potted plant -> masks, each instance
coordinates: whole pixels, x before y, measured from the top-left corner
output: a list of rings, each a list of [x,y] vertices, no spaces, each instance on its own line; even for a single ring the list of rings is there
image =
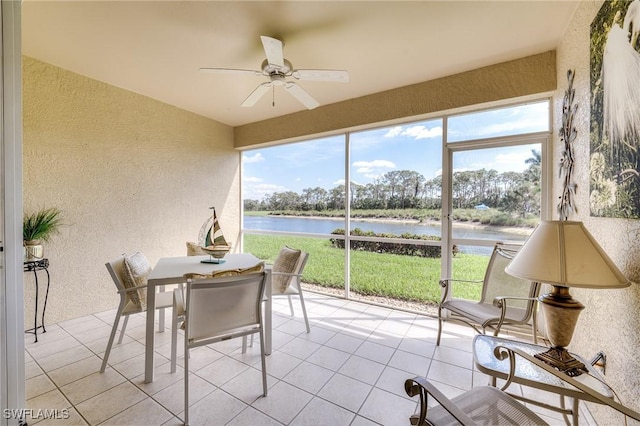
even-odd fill
[[[62,224],[61,220],[62,214],[60,210],[56,208],[43,208],[34,213],[24,215],[23,220],[23,241],[25,249],[25,261],[31,261],[43,258],[43,250],[42,241],[48,241],[50,237],[58,232],[59,228]]]

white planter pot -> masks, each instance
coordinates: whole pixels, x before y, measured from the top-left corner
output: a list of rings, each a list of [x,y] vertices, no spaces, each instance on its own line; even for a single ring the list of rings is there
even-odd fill
[[[32,261],[39,260],[43,258],[44,252],[43,245],[38,242],[40,241],[25,241],[24,246],[24,261]]]

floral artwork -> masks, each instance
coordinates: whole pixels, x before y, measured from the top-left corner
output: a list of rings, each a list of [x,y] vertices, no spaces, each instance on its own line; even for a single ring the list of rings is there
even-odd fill
[[[591,24],[590,71],[591,93],[590,166],[590,210],[592,216],[607,217],[640,218],[640,25],[640,0],[605,1]]]

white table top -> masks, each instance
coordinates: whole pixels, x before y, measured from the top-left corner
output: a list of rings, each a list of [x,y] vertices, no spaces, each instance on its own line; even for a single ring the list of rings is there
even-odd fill
[[[184,282],[183,276],[187,273],[196,273],[207,274],[214,271],[243,268],[247,268],[256,265],[261,260],[249,253],[243,253],[241,254],[227,254],[224,258],[225,262],[219,264],[205,263],[201,263],[201,260],[208,259],[210,256],[189,256],[161,258],[153,269],[151,273],[148,277],[148,283],[154,285],[176,284]]]

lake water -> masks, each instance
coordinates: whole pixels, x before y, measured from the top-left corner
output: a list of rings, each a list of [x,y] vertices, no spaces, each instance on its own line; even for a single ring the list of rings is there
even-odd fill
[[[274,216],[244,216],[244,228],[248,230],[282,231],[329,234],[336,229],[340,228],[344,229],[344,219],[338,219],[289,217]],[[359,228],[365,231],[398,235],[405,233],[420,235],[441,236],[441,228],[440,224],[432,224],[384,222],[359,220],[351,220],[351,228]],[[454,238],[475,239],[485,239],[499,241],[523,241],[527,238],[522,232],[518,232],[504,228],[483,227],[479,229],[469,226],[458,226],[454,223],[452,234]],[[488,248],[459,247],[464,252],[486,252]]]

